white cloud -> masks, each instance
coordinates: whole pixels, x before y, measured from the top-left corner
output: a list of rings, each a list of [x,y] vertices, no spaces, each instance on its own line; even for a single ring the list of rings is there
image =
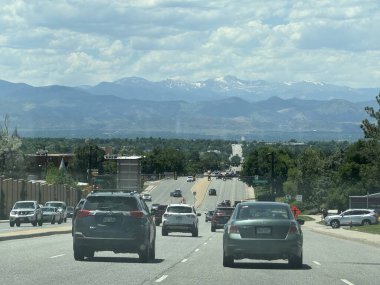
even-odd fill
[[[128,0],[110,1],[106,0],[60,1],[41,0],[37,1],[18,0],[12,1],[0,0],[0,27],[2,31],[0,38],[0,69],[1,79],[17,82],[23,81],[34,85],[61,84],[71,85],[92,84],[107,80],[112,81],[127,76],[138,76],[153,80],[162,80],[168,78],[179,78],[190,82],[228,74],[247,79],[264,79],[274,81],[295,81],[306,80],[348,85],[354,87],[378,87],[380,80],[378,65],[380,58],[380,2],[368,0],[309,1],[243,0],[239,1],[219,0],[210,1],[190,0]]]

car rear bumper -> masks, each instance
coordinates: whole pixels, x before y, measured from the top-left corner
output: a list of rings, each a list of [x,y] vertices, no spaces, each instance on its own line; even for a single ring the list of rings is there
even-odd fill
[[[287,239],[283,240],[269,239],[268,240],[264,239],[236,239],[224,238],[223,247],[226,255],[234,256],[234,258],[239,259],[245,258],[254,259],[274,260],[277,259],[287,259],[292,256],[301,256],[302,252],[302,239]]]
[[[168,232],[191,232],[194,230],[195,226],[192,224],[170,224],[164,223],[163,226]]]
[[[96,251],[111,251],[129,253],[137,253],[145,248],[145,242],[144,244],[145,239],[117,238],[103,238],[85,237],[77,235],[74,235],[74,244],[81,247],[90,248]]]

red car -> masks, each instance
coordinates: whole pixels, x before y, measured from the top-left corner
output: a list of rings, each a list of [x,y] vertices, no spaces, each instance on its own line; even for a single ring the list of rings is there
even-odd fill
[[[215,210],[211,220],[211,231],[214,232],[219,228],[223,228],[230,218],[235,208],[233,207],[228,207],[218,206]]]

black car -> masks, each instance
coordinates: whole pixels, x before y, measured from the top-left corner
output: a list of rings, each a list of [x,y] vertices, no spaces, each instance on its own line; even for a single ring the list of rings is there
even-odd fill
[[[182,197],[182,191],[179,189],[177,189],[172,192],[169,194],[173,197]]]
[[[98,190],[90,193],[87,197],[82,208],[77,212],[74,224],[73,239],[74,260],[82,260],[86,257],[93,258],[96,251],[112,251],[115,253],[137,253],[141,262],[148,262],[155,259],[155,250],[156,230],[153,217],[149,211],[148,207],[138,193],[118,190]]]
[[[207,211],[207,212],[205,216],[205,222],[211,221],[214,213],[214,210],[211,210]]]
[[[208,192],[208,195],[211,196],[216,196],[217,194],[216,193],[216,189],[212,188],[210,188]]]

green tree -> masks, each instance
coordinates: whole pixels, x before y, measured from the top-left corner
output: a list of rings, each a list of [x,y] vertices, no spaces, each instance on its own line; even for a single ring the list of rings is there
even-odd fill
[[[367,119],[363,120],[362,122],[361,127],[364,133],[364,137],[367,138],[371,138],[376,140],[380,140],[380,110],[374,111],[376,110],[372,107],[367,106],[366,108],[365,106],[365,110],[367,113],[372,119],[371,121]],[[376,96],[376,100],[379,105],[380,105],[380,93]]]

